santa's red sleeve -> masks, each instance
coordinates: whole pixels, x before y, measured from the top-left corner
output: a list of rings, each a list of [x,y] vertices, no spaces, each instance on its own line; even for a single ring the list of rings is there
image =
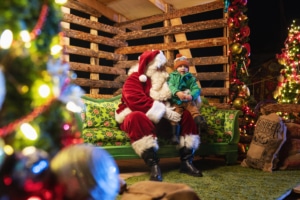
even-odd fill
[[[132,111],[140,111],[146,114],[150,120],[156,123],[162,118],[165,112],[165,105],[161,102],[153,100],[150,96],[151,80],[149,79],[145,82],[140,82],[138,73],[132,73],[128,78],[124,84],[122,90],[122,98],[127,107]]]

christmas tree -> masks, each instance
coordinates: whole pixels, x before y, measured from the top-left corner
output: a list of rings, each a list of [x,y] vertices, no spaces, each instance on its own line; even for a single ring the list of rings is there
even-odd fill
[[[116,195],[118,188],[118,170],[108,172],[106,169],[116,168],[115,164],[108,154],[103,150],[82,144],[80,128],[81,124],[77,113],[84,107],[79,97],[85,92],[71,81],[77,76],[69,69],[69,65],[64,58],[63,47],[63,36],[60,29],[61,14],[61,5],[66,2],[55,0],[42,1],[38,0],[13,0],[11,1],[3,1],[0,8],[1,15],[0,20],[0,199],[16,200],[29,199],[71,199],[75,196],[82,199],[92,198],[97,199],[105,199]],[[99,186],[109,184],[110,191],[105,191]],[[101,164],[100,159],[107,161]],[[75,187],[83,184],[81,188]],[[78,174],[83,173],[84,177]],[[97,162],[97,167],[93,166]]]
[[[278,54],[277,57],[279,63],[285,67],[280,71],[280,75],[278,78],[278,85],[276,89],[273,94],[275,99],[277,99],[278,103],[283,104],[300,104],[300,27],[295,19],[291,25],[288,29],[288,36],[285,41],[281,54]],[[282,117],[286,120],[294,118],[293,114],[289,113],[281,113]]]

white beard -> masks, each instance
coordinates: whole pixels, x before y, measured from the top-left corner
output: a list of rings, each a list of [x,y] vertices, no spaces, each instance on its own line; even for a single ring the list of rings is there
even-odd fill
[[[168,72],[164,71],[157,71],[153,73],[151,77],[151,84],[150,95],[154,100],[161,101],[165,101],[171,98],[171,92],[167,83],[167,80],[169,76]]]

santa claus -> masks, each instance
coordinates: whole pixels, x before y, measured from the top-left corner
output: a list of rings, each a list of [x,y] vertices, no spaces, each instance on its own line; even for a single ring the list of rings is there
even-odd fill
[[[135,151],[145,162],[149,166],[151,171],[150,176],[150,180],[157,181],[162,181],[162,176],[161,171],[158,165],[159,161],[157,154],[159,148],[157,138],[155,126],[163,117],[169,120],[179,122],[181,127],[179,148],[181,164],[180,167],[180,172],[195,176],[201,177],[202,173],[193,164],[194,153],[200,143],[200,138],[197,133],[196,126],[192,117],[189,112],[184,112],[182,116],[176,112],[171,108],[167,106],[165,102],[171,97],[171,93],[167,83],[168,74],[165,69],[164,65],[166,64],[167,60],[162,51],[156,50],[151,51],[145,51],[139,58],[139,62],[137,66],[129,71],[129,75],[123,86],[121,102],[115,114],[116,121],[120,124],[120,129],[128,133],[132,146]]]

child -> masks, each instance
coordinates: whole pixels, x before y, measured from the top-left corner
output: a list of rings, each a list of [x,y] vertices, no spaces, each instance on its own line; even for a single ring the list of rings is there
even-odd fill
[[[199,108],[196,101],[200,99],[200,94],[201,90],[198,85],[196,79],[189,71],[189,65],[188,59],[180,54],[177,54],[174,63],[174,71],[170,75],[168,82],[169,87],[171,91],[172,95],[170,102],[172,107],[174,107],[176,112],[182,114],[183,110],[188,110],[191,114],[197,126],[198,134],[200,134],[201,123],[203,123],[203,120],[199,112]],[[178,136],[179,128],[178,123],[171,121],[172,127],[172,131],[173,135],[172,142],[178,144],[179,140]]]

